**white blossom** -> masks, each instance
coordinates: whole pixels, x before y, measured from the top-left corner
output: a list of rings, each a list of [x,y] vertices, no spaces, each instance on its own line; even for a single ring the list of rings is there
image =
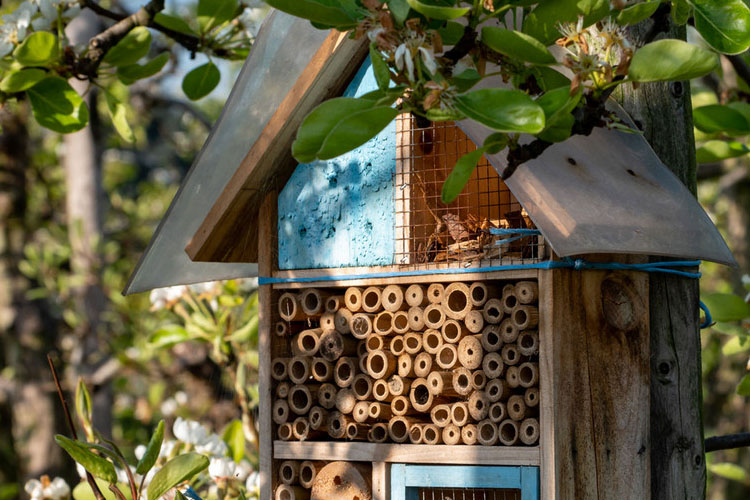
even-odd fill
[[[397,48],[395,52],[395,62],[396,66],[399,71],[403,71],[404,67],[406,67],[408,76],[410,81],[414,81],[414,66],[411,51],[407,45],[408,44],[402,43]]]
[[[168,417],[174,415],[177,410],[179,406],[177,402],[174,398],[168,398],[162,402],[160,406],[160,410],[163,416]]]
[[[248,477],[255,471],[251,463],[245,459],[243,459],[236,465],[235,472],[235,477],[238,481],[245,482]]]
[[[245,34],[248,38],[255,38],[267,13],[267,7],[262,6],[263,5],[256,7],[249,7],[243,10],[243,11],[239,17],[239,21],[244,28]]]
[[[423,62],[428,71],[433,74],[437,72],[437,63],[434,57],[432,50],[425,47],[419,46],[419,51]]]
[[[152,305],[151,310],[157,310],[162,309],[168,305],[178,300],[184,294],[187,289],[184,285],[178,285],[176,286],[160,288],[152,290],[149,297]]]
[[[136,446],[134,453],[137,459],[141,460],[143,456],[144,456],[147,449],[147,447],[146,446],[141,444],[141,445]]]
[[[211,293],[217,285],[217,281],[210,281],[208,282],[204,282],[196,283],[188,285],[190,291],[198,295]]]
[[[33,20],[32,25],[35,30],[50,30],[52,26],[58,19],[58,9],[62,9],[60,16],[65,20],[71,19],[79,14],[81,10],[80,6],[77,2],[73,2],[65,0],[31,0],[32,3],[38,5],[41,16]]]
[[[159,454],[159,458],[167,458],[171,456],[178,444],[175,440],[168,440],[163,442]]]
[[[7,55],[14,49],[16,44],[20,43],[25,39],[32,17],[36,12],[36,7],[28,2],[23,2],[16,10],[9,14],[1,16],[4,23],[0,26],[0,57]]]
[[[247,478],[245,485],[248,492],[258,491],[259,487],[259,474],[257,471],[253,471]]]
[[[213,480],[220,479],[234,478],[235,476],[236,464],[232,459],[224,457],[216,457],[210,459],[208,470],[209,475]]]
[[[41,480],[34,479],[30,480],[25,484],[24,489],[29,495],[32,500],[61,500],[67,498],[70,494],[70,487],[64,479],[57,477],[50,481],[47,476],[42,476]]]
[[[197,445],[205,441],[208,436],[208,431],[199,422],[187,420],[178,417],[173,426],[173,434],[178,440],[188,444]]]
[[[216,434],[212,434],[207,436],[204,440],[196,444],[196,451],[211,456],[223,457],[228,453],[228,448],[225,442]]]

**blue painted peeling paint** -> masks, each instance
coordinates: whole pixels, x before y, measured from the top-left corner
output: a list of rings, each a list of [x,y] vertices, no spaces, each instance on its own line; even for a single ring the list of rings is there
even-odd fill
[[[360,148],[332,160],[298,165],[278,198],[279,269],[287,269],[386,265],[392,263],[394,248],[394,206],[393,179],[396,157],[396,127],[393,121],[385,130]],[[343,95],[355,97],[377,89],[377,84],[368,58]]]

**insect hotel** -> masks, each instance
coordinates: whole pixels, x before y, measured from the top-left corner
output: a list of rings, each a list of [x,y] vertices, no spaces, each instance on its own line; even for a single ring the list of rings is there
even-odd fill
[[[358,96],[376,88],[363,42],[312,28],[307,22],[274,12],[264,25],[222,115],[135,272],[128,293],[167,285],[236,277],[260,276],[260,445],[261,500],[572,499],[594,482],[611,492],[611,498],[646,498],[650,496],[649,438],[649,273],[634,269],[650,255],[733,263],[732,255],[709,219],[688,191],[658,159],[641,136],[603,129],[559,143],[519,169],[505,184],[500,178],[502,153],[483,158],[462,194],[449,206],[440,202],[442,184],[456,160],[489,134],[476,123],[426,123],[404,115],[360,149],[330,161],[298,166],[289,151],[302,117],[323,100],[339,95]]]

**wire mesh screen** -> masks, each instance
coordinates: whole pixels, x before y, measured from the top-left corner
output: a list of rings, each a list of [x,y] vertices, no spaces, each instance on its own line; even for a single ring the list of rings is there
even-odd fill
[[[473,264],[487,263],[494,266],[496,261],[510,264],[544,257],[544,245],[541,236],[528,236],[500,246],[494,244],[503,237],[489,235],[488,231],[490,227],[505,228],[534,229],[533,223],[486,158],[482,157],[466,186],[454,202],[446,205],[441,202],[442,185],[458,159],[465,154],[476,149],[472,141],[452,122],[430,122],[422,124],[408,114],[402,114],[397,119],[397,164],[395,176],[395,229],[396,241],[394,263],[400,265],[421,264],[464,264],[468,267]]]
[[[418,493],[417,500],[521,500],[521,489],[504,489],[494,488],[490,489],[468,488],[417,488]]]

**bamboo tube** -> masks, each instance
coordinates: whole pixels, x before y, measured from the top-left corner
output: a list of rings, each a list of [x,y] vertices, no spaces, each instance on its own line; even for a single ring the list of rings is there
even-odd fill
[[[392,326],[393,324],[393,332],[399,334],[404,334],[408,332],[410,328],[409,317],[408,312],[402,310],[395,313],[394,312]]]
[[[467,403],[463,402],[453,403],[450,407],[450,422],[458,427],[462,427],[468,423],[470,415],[469,409]]]
[[[498,440],[498,430],[497,426],[488,419],[480,421],[477,425],[477,438],[480,444],[487,446],[491,446],[496,444]]]
[[[391,353],[395,356],[399,356],[405,353],[405,347],[404,338],[401,334],[396,336],[392,337],[391,341],[390,346]]]
[[[484,325],[484,318],[481,310],[472,310],[467,313],[464,319],[464,325],[466,329],[471,333],[477,334],[483,331]]]
[[[495,352],[501,349],[502,343],[498,325],[488,325],[484,327],[482,334],[482,346],[485,352]]]
[[[358,357],[358,363],[359,371],[363,373],[367,373],[367,354]]]
[[[539,350],[539,339],[537,331],[524,331],[519,334],[517,344],[519,353],[524,356],[531,356],[537,354]]]
[[[447,319],[443,324],[441,328],[441,332],[443,340],[447,343],[457,343],[468,333],[464,326],[457,321],[452,319]]]
[[[353,313],[347,309],[341,308],[336,311],[334,320],[335,324],[335,328],[339,333],[346,334],[351,332],[350,325],[353,317]]]
[[[294,384],[303,384],[311,377],[311,368],[310,364],[311,358],[304,356],[295,356],[290,360],[288,369],[289,377]]]
[[[274,500],[309,500],[311,492],[301,486],[281,484],[276,487]]]
[[[288,323],[287,323],[283,321],[279,321],[274,324],[274,332],[277,336],[282,337],[283,337],[289,334],[289,330]]]
[[[355,287],[347,288],[344,294],[344,303],[347,309],[352,312],[358,312],[362,307],[362,289]]]
[[[535,387],[531,387],[526,390],[524,394],[524,401],[527,407],[534,407],[538,406],[539,402],[539,389]]]
[[[455,345],[451,344],[443,344],[440,349],[435,359],[435,360],[440,368],[448,370],[454,367],[458,362],[458,353]]]
[[[332,363],[324,359],[325,358],[316,357],[312,359],[311,368],[311,372],[312,376],[316,381],[321,382],[327,382],[333,378],[333,372],[334,368]]]
[[[523,362],[519,367],[519,385],[524,388],[530,388],[537,385],[539,380],[539,370],[538,363],[528,362]]]
[[[407,313],[408,320],[408,324],[409,328],[415,331],[421,331],[424,327],[424,310],[420,307],[415,306],[409,309]]]
[[[410,427],[409,432],[409,440],[411,444],[421,444],[423,441],[423,434],[424,424],[415,424]]]
[[[351,318],[349,325],[350,331],[353,336],[358,339],[365,339],[369,334],[373,332],[373,325],[372,323],[374,315],[363,313],[356,313]]]
[[[387,378],[395,372],[396,368],[396,359],[390,352],[381,350],[379,351],[373,351],[368,354],[367,361],[367,371],[372,378],[377,379]]]
[[[500,379],[498,378],[489,380],[485,388],[485,392],[487,395],[490,402],[493,403],[500,400],[508,397],[508,390],[505,383]]]
[[[279,315],[285,322],[300,321],[307,319],[305,314],[302,309],[300,304],[298,295],[290,292],[286,292],[279,297],[278,308]]]
[[[479,421],[487,418],[490,404],[488,397],[484,391],[474,391],[469,398],[467,405],[468,405],[469,413],[474,420]]]
[[[415,378],[413,359],[409,354],[403,354],[398,357],[397,361],[398,365],[397,372],[400,377],[405,378]]]
[[[422,338],[424,351],[430,354],[437,354],[440,348],[443,344],[443,339],[441,333],[438,331],[433,329],[429,329],[424,332]]]
[[[309,317],[315,317],[321,315],[324,310],[325,302],[327,297],[326,293],[314,288],[309,288],[302,291],[299,296],[299,301],[305,315]]]
[[[519,303],[524,304],[530,304],[535,303],[538,299],[538,286],[536,282],[528,281],[519,281],[515,286],[515,294]]]
[[[427,328],[436,329],[440,329],[442,326],[446,318],[445,313],[439,304],[430,304],[424,309],[423,316],[424,323]]]
[[[421,413],[413,408],[410,403],[406,396],[395,396],[391,402],[390,407],[392,415],[399,416],[411,415]]]
[[[509,366],[506,370],[505,380],[508,387],[514,389],[520,386],[519,371],[517,366]]]
[[[373,396],[377,401],[384,402],[388,402],[392,401],[393,397],[389,390],[388,384],[385,380],[381,379],[379,380],[375,380],[373,384]]]
[[[329,361],[333,362],[344,356],[349,356],[356,355],[357,351],[357,343],[356,339],[350,336],[344,336],[335,330],[325,332],[321,335],[319,351],[321,356]]]
[[[463,337],[458,345],[457,356],[458,354],[458,360],[461,364],[463,366],[470,370],[474,370],[478,368],[482,365],[483,353],[481,342],[481,334]]]
[[[405,379],[397,375],[393,375],[388,381],[388,385],[390,393],[394,396],[406,396],[410,389],[413,381],[410,379]]]
[[[389,311],[382,311],[377,314],[373,323],[373,328],[375,333],[381,335],[390,335],[393,331],[393,313]]]
[[[428,412],[436,404],[440,404],[446,401],[444,397],[436,397],[431,394],[426,379],[422,378],[417,378],[412,382],[409,397],[412,407],[421,412]]]
[[[383,423],[375,423],[371,428],[368,434],[368,440],[372,442],[381,443],[385,442],[388,438],[388,428],[387,424]]]
[[[477,370],[472,372],[471,381],[472,388],[476,390],[482,390],[486,386],[487,380],[487,376],[483,370]]]
[[[327,297],[324,303],[324,308],[325,312],[331,313],[335,313],[341,308],[345,307],[344,296],[342,295],[332,295]]]
[[[482,312],[484,320],[486,324],[499,324],[502,319],[503,315],[502,302],[498,299],[490,299],[484,304]]]
[[[535,306],[525,305],[520,305],[513,310],[511,317],[519,331],[530,329],[536,327],[538,324],[538,310]]]
[[[297,415],[306,415],[312,406],[315,396],[319,391],[319,387],[308,383],[308,385],[293,385],[290,390],[287,398],[290,410]]]
[[[365,289],[362,293],[362,308],[365,312],[372,313],[376,312],[381,309],[382,302],[381,301],[381,296],[382,292],[380,288],[372,286]]]
[[[345,437],[346,431],[346,425],[353,420],[337,410],[329,413],[329,418],[327,424],[327,429],[329,436],[335,439],[340,439]]]
[[[394,442],[398,443],[402,443],[408,440],[408,433],[412,425],[417,424],[424,423],[424,422],[413,417],[401,416],[391,417],[388,423],[388,429],[389,435]]]
[[[278,470],[279,479],[283,484],[288,485],[292,485],[297,483],[299,475],[299,463],[291,460],[286,460],[281,463]]]
[[[442,431],[442,440],[444,444],[449,445],[456,445],[460,443],[461,435],[460,428],[453,424],[448,424]]]
[[[291,345],[292,353],[296,355],[313,356],[319,351],[321,339],[323,332],[319,327],[314,329],[303,330],[294,337],[293,337]]]
[[[408,304],[404,299],[404,292],[402,287],[398,285],[388,285],[383,290],[381,296],[382,307],[387,311],[394,312],[408,309]]]
[[[455,282],[446,287],[444,293],[443,300],[441,304],[446,316],[452,319],[458,320],[462,320],[472,308],[469,286],[461,282]]]
[[[426,444],[433,445],[440,444],[442,437],[440,429],[435,425],[430,423],[424,425],[423,432],[423,442]]]
[[[501,291],[501,296],[515,292],[515,285],[511,283],[507,283],[509,284],[504,285]]]
[[[506,344],[515,343],[519,335],[519,331],[514,323],[511,318],[507,318],[502,321],[499,327],[499,331],[502,341]]]
[[[515,344],[507,344],[503,346],[501,352],[501,356],[504,364],[509,366],[516,365],[520,360],[520,355],[517,348]]]
[[[434,358],[432,355],[426,352],[418,354],[414,359],[414,368],[415,374],[419,377],[425,377],[429,374],[432,369]]]
[[[529,416],[530,412],[530,409],[526,407],[523,396],[517,395],[513,395],[508,399],[507,406],[507,412],[509,417],[513,420],[517,421],[521,421]]]
[[[354,394],[355,398],[360,401],[366,400],[370,398],[372,394],[372,380],[367,374],[361,373],[354,377],[354,380],[351,386],[351,389]]]
[[[509,419],[507,419],[498,424],[498,436],[501,443],[506,446],[513,446],[518,442],[519,432],[519,428],[518,423]]]
[[[429,373],[426,378],[428,387],[431,393],[435,396],[443,395],[449,397],[455,397],[459,395],[452,386],[453,372],[447,371],[434,371]]]
[[[521,422],[519,432],[519,437],[522,443],[530,446],[534,445],[538,442],[540,434],[540,429],[538,420],[534,418],[527,418]]]
[[[391,337],[387,337],[376,333],[373,333],[368,335],[365,341],[366,351],[369,352],[380,350],[385,350],[389,349],[392,339]]]
[[[346,427],[346,438],[349,440],[367,440],[367,436],[370,428],[370,426],[366,424],[354,422],[349,422]]]
[[[283,441],[290,441],[293,437],[292,424],[288,422],[282,424],[278,427],[277,434],[279,439]]]
[[[272,360],[271,367],[271,375],[274,380],[282,381],[288,377],[288,365],[291,358],[276,358]]]
[[[370,402],[369,404],[368,413],[369,417],[374,420],[385,420],[389,419],[393,416],[391,408],[391,405],[379,402]]]
[[[430,413],[430,417],[433,424],[439,428],[443,428],[452,422],[452,409],[450,405],[446,404],[439,404],[432,407]]]
[[[277,385],[276,390],[276,394],[277,398],[284,399],[288,397],[289,390],[291,386],[288,382],[281,382]]]
[[[482,364],[482,368],[488,379],[494,379],[498,378],[502,375],[504,367],[502,357],[499,353],[495,352],[491,352],[486,354],[483,359]]]
[[[407,354],[415,355],[421,351],[422,351],[422,334],[411,332],[404,335],[404,349]]]
[[[318,402],[323,408],[331,410],[335,405],[336,396],[337,390],[333,384],[325,383],[320,386],[318,393]]]
[[[355,421],[359,423],[363,423],[370,419],[369,410],[370,402],[366,401],[359,401],[355,404],[352,415]]]
[[[335,404],[337,410],[343,414],[348,415],[352,413],[357,401],[356,397],[354,395],[352,389],[345,388],[338,391],[336,395]]]
[[[357,369],[357,365],[356,358],[348,357],[342,357],[336,363],[333,372],[333,378],[336,385],[341,388],[345,388],[350,387],[358,370]]]
[[[505,287],[503,291],[501,302],[502,302],[502,308],[504,313],[510,315],[515,308],[518,304],[518,300],[515,294],[515,288],[509,288]]]
[[[471,372],[467,369],[463,367],[460,367],[453,371],[452,385],[456,393],[466,396],[472,391],[471,378]]]
[[[488,417],[493,423],[498,423],[507,418],[507,414],[506,405],[502,402],[498,401],[491,404],[489,408]]]
[[[310,489],[311,488],[319,470],[321,470],[326,464],[326,462],[320,461],[304,461],[300,463],[299,472],[299,484],[304,488]]]
[[[461,439],[464,444],[469,445],[475,445],[477,442],[477,426],[474,424],[468,424],[461,429]]]
[[[366,339],[364,340],[359,340],[357,343],[357,357],[359,357],[366,356],[368,353]]]
[[[471,302],[474,307],[482,307],[490,297],[497,293],[495,286],[489,286],[482,282],[474,282],[469,288],[469,295]]]
[[[283,399],[278,399],[274,401],[272,410],[273,420],[276,424],[282,424],[288,421],[289,417],[289,406],[287,401]]]
[[[407,303],[410,307],[421,307],[427,304],[428,302],[425,290],[423,286],[417,284],[413,284],[408,287],[404,295]]]
[[[299,417],[293,421],[292,427],[294,438],[299,441],[305,441],[317,437],[318,433],[310,430],[309,422],[307,418],[303,417]]]
[[[319,406],[315,406],[311,408],[309,415],[309,420],[311,429],[316,430],[320,430],[322,431],[326,430],[328,417],[328,412]]]
[[[427,298],[429,303],[434,304],[440,304],[443,300],[445,287],[441,284],[437,283],[434,283],[428,286],[427,293]]]
[[[323,331],[334,330],[336,329],[335,317],[335,313],[325,312],[321,314],[319,322],[320,327]]]

